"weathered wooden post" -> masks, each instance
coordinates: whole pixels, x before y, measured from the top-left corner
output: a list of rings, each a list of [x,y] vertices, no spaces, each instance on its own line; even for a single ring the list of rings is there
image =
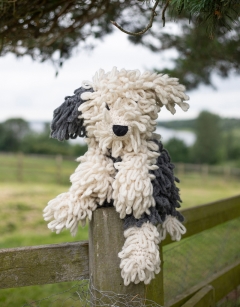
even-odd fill
[[[56,168],[57,174],[57,183],[59,183],[60,185],[62,178],[62,155],[57,155],[55,159],[56,163],[57,170]]]
[[[21,152],[20,151],[17,155],[17,180],[20,182],[24,181],[23,180],[23,153]]]
[[[151,283],[150,285],[146,285],[142,282],[136,285],[131,283],[129,286],[124,286],[120,268],[119,269],[120,261],[118,257],[118,252],[120,252],[124,243],[123,228],[123,221],[119,218],[119,214],[115,210],[115,208],[100,208],[93,213],[93,218],[90,223],[89,232],[89,255],[90,277],[93,292],[92,299],[93,306],[97,304],[97,302],[100,298],[102,303],[109,304],[109,300],[107,296],[102,296],[101,291],[111,291],[117,294],[125,294],[129,295],[129,301],[134,297],[139,297],[143,299],[149,299],[163,306],[164,301],[163,296],[163,271],[162,267],[163,261],[161,252],[161,271]],[[99,291],[93,290],[95,289],[99,290]],[[122,306],[118,304],[117,306]]]
[[[185,167],[184,163],[178,163],[177,171],[177,175],[180,176],[184,175],[185,171]]]
[[[205,164],[202,164],[201,167],[201,173],[203,177],[207,177],[209,173],[209,166]]]
[[[229,180],[230,179],[231,171],[230,167],[224,167],[223,169],[224,175],[226,180]]]

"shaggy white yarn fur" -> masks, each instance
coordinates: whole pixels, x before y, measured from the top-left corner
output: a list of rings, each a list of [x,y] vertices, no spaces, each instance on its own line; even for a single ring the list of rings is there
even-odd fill
[[[149,223],[144,223],[141,228],[135,227],[129,228],[124,232],[124,236],[126,240],[121,252],[118,255],[121,260],[120,266],[121,270],[121,275],[124,280],[124,285],[127,286],[130,282],[134,282],[136,284],[142,281],[146,284],[149,284],[152,279],[160,272],[160,263],[161,265],[159,250],[160,237],[156,227]]]
[[[48,227],[57,234],[65,228],[70,229],[72,236],[76,234],[79,221],[83,226],[87,218],[91,220],[92,212],[105,201],[114,200],[114,205],[122,218],[131,213],[138,219],[145,212],[150,215],[149,207],[155,206],[151,181],[156,177],[148,172],[158,168],[155,161],[159,155],[158,146],[152,140],[161,138],[155,132],[157,123],[158,113],[164,105],[173,115],[175,111],[175,104],[186,112],[189,106],[184,100],[188,100],[188,96],[184,92],[186,88],[178,83],[178,79],[165,75],[147,72],[141,74],[138,70],[128,71],[124,69],[119,71],[114,67],[111,72],[106,73],[102,70],[96,73],[92,82],[84,81],[82,86],[87,89],[92,87],[95,92],[85,92],[81,94],[81,98],[86,101],[80,105],[79,110],[83,114],[78,117],[83,119],[87,134],[88,152],[77,160],[80,164],[70,179],[72,185],[68,192],[60,195],[50,201],[44,211],[44,219],[49,222]],[[146,223],[140,228],[134,227],[130,228],[123,233],[126,239],[122,252],[120,252],[122,274],[125,286],[132,282],[138,283],[143,280],[146,285],[160,270],[160,261],[158,247],[160,240],[166,237],[166,232],[170,233],[173,239],[178,240],[185,231],[185,227],[175,218],[168,216],[162,227],[160,236],[157,230],[152,224]],[[124,136],[117,136],[113,131],[113,125],[128,127]],[[113,163],[109,156],[116,158],[121,157],[122,161]]]
[[[163,223],[160,228],[160,237],[161,241],[165,239],[168,232],[170,235],[172,240],[176,241],[180,241],[181,240],[181,236],[186,233],[186,229],[184,225],[176,218],[172,216],[168,215]]]
[[[70,229],[72,236],[76,234],[79,220],[84,227],[87,217],[91,220],[92,212],[97,208],[97,204],[102,205],[106,199],[110,203],[112,191],[113,176],[115,173],[112,160],[101,154],[101,150],[98,148],[90,148],[86,154],[78,159],[77,161],[81,162],[75,171],[75,172],[70,178],[72,185],[69,192],[61,194],[57,197],[49,202],[47,207],[44,210],[44,219],[47,221],[52,220],[48,225],[49,229],[58,233],[65,228]]]
[[[149,207],[155,206],[155,202],[153,196],[153,188],[151,183],[151,179],[155,179],[153,175],[149,174],[149,169],[154,169],[159,168],[154,165],[151,166],[147,154],[140,153],[137,155],[134,153],[130,153],[123,156],[122,162],[115,163],[114,166],[118,171],[115,177],[113,184],[113,192],[112,197],[114,200],[114,204],[116,208],[116,211],[120,213],[120,218],[124,218],[128,214],[133,213],[136,218],[140,218],[144,212],[150,215]]]

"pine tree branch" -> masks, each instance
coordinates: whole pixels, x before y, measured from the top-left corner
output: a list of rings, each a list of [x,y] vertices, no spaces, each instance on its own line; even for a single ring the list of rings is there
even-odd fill
[[[160,0],[156,0],[154,5],[152,9],[152,12],[151,17],[149,23],[142,31],[138,32],[132,32],[125,30],[119,25],[114,21],[111,21],[111,23],[115,26],[121,31],[129,35],[131,35],[138,36],[143,34],[147,32],[152,26],[154,19],[155,16],[157,16],[156,9]],[[169,0],[168,1],[169,3]]]
[[[167,1],[163,9],[162,13],[163,27],[165,27],[165,13],[170,1],[171,0],[167,0]]]

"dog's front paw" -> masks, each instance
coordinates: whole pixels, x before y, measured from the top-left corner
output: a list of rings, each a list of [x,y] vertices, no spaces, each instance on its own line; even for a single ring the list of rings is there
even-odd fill
[[[113,192],[112,196],[114,200],[114,206],[116,207],[116,211],[120,213],[120,218],[123,219],[126,215],[133,214],[135,218],[139,219],[144,212],[150,214],[149,208],[155,206],[155,201],[153,195],[153,189],[151,181],[151,174],[149,174],[149,167],[147,164],[147,156],[143,154],[135,155],[130,153],[123,157],[123,161],[113,164],[118,171],[114,182],[112,186],[113,188]]]
[[[121,275],[124,280],[124,285],[127,286],[132,282],[136,284],[142,281],[146,284],[149,284],[156,274],[160,273],[160,260],[159,249],[158,245],[160,242],[159,234],[156,227],[149,223],[144,223],[141,228],[135,227],[130,228],[124,231],[124,235],[126,240],[121,252],[118,255],[121,260],[120,266],[121,270]]]
[[[57,234],[61,232],[64,228],[70,229],[72,236],[76,235],[79,222],[85,227],[87,217],[90,221],[92,217],[92,211],[96,209],[97,205],[95,204],[93,199],[86,198],[80,199],[82,198],[76,200],[72,198],[70,193],[69,192],[63,193],[59,195],[54,199],[49,202],[47,206],[44,210],[43,216],[46,221],[52,221],[48,223],[48,228],[52,231],[57,233]]]

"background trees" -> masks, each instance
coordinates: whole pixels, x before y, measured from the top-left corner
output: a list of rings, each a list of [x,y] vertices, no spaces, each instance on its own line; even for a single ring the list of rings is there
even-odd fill
[[[196,136],[196,140],[194,144],[188,147],[184,142],[178,139],[174,138],[164,143],[165,146],[170,152],[174,162],[198,163],[211,164],[228,164],[233,166],[240,167],[240,145],[239,141],[240,133],[240,119],[222,118],[215,114],[206,111],[202,111],[195,120],[183,120],[158,123],[162,126],[173,129],[193,131]]]
[[[7,152],[18,152],[42,154],[58,154],[75,156],[79,156],[84,154],[86,150],[86,145],[82,145],[78,143],[62,142],[49,138],[50,132],[50,125],[46,123],[43,131],[37,132],[30,128],[30,124],[24,120],[19,118],[12,118],[0,124],[0,151]]]
[[[190,155],[190,148],[181,140],[177,138],[171,138],[165,145],[166,148],[170,154],[174,162],[179,162],[188,163],[191,161],[190,158],[189,153]]]
[[[217,115],[206,111],[202,111],[199,115],[196,121],[195,132],[196,130],[196,141],[193,148],[193,160],[198,163],[202,163],[215,164],[221,161],[222,155],[223,154],[222,149],[222,132],[220,128],[220,117]]]
[[[23,119],[19,118],[15,118],[13,119],[9,119],[2,123],[0,123],[0,150],[5,151],[16,151],[20,150],[21,144],[25,136],[29,134],[30,132],[30,128],[28,122],[27,122]]]
[[[119,15],[129,5],[129,1],[108,1],[104,0],[92,1],[80,1],[74,0],[66,1],[62,0],[58,1],[52,0],[48,1],[40,0],[26,1],[28,0],[22,0],[14,2],[11,1],[1,1],[3,7],[0,11],[0,26],[1,56],[10,52],[15,54],[16,56],[29,55],[35,60],[41,61],[52,60],[61,66],[64,60],[70,57],[74,48],[81,42],[81,47],[91,47],[91,45],[84,43],[89,36],[97,38],[103,36],[112,31],[111,19]]]
[[[234,30],[230,33],[225,33],[218,30],[216,38],[212,39],[207,36],[206,29],[195,24],[187,24],[185,19],[179,26],[180,30],[178,34],[172,34],[161,32],[162,31],[155,32],[151,30],[149,34],[144,37],[137,38],[133,37],[129,38],[134,42],[143,45],[155,52],[159,52],[167,50],[175,49],[179,55],[176,58],[172,59],[173,67],[172,69],[166,69],[161,71],[177,77],[185,84],[188,90],[196,88],[199,84],[212,85],[212,77],[214,73],[224,78],[228,77],[230,73],[240,73],[240,25],[234,25]],[[150,35],[154,40],[150,40]]]
[[[20,0],[16,1],[0,0],[0,52],[2,56],[10,52],[18,56],[29,55],[35,60],[41,61],[50,60],[60,66],[71,56],[75,48],[92,48],[92,42],[88,41],[88,37],[100,39],[114,30],[114,26],[110,22],[115,21],[125,29],[132,32],[137,32],[145,28],[149,21],[155,1],[147,1],[129,0],[125,1],[107,0],[90,1],[72,0],[68,1]],[[159,53],[165,50],[175,49],[178,54],[178,58],[173,60],[174,67],[164,71],[178,77],[187,85],[188,89],[193,89],[201,83],[208,84],[212,83],[211,77],[214,72],[226,78],[231,72],[240,73],[240,40],[239,33],[240,27],[239,22],[240,2],[236,0],[193,0],[189,1],[181,0],[162,0],[157,2],[156,12],[158,15],[154,17],[153,27],[143,36],[128,36],[132,43],[141,44],[155,52]],[[163,28],[163,18],[168,23],[172,20],[176,21],[178,28],[177,33],[166,33]]]

